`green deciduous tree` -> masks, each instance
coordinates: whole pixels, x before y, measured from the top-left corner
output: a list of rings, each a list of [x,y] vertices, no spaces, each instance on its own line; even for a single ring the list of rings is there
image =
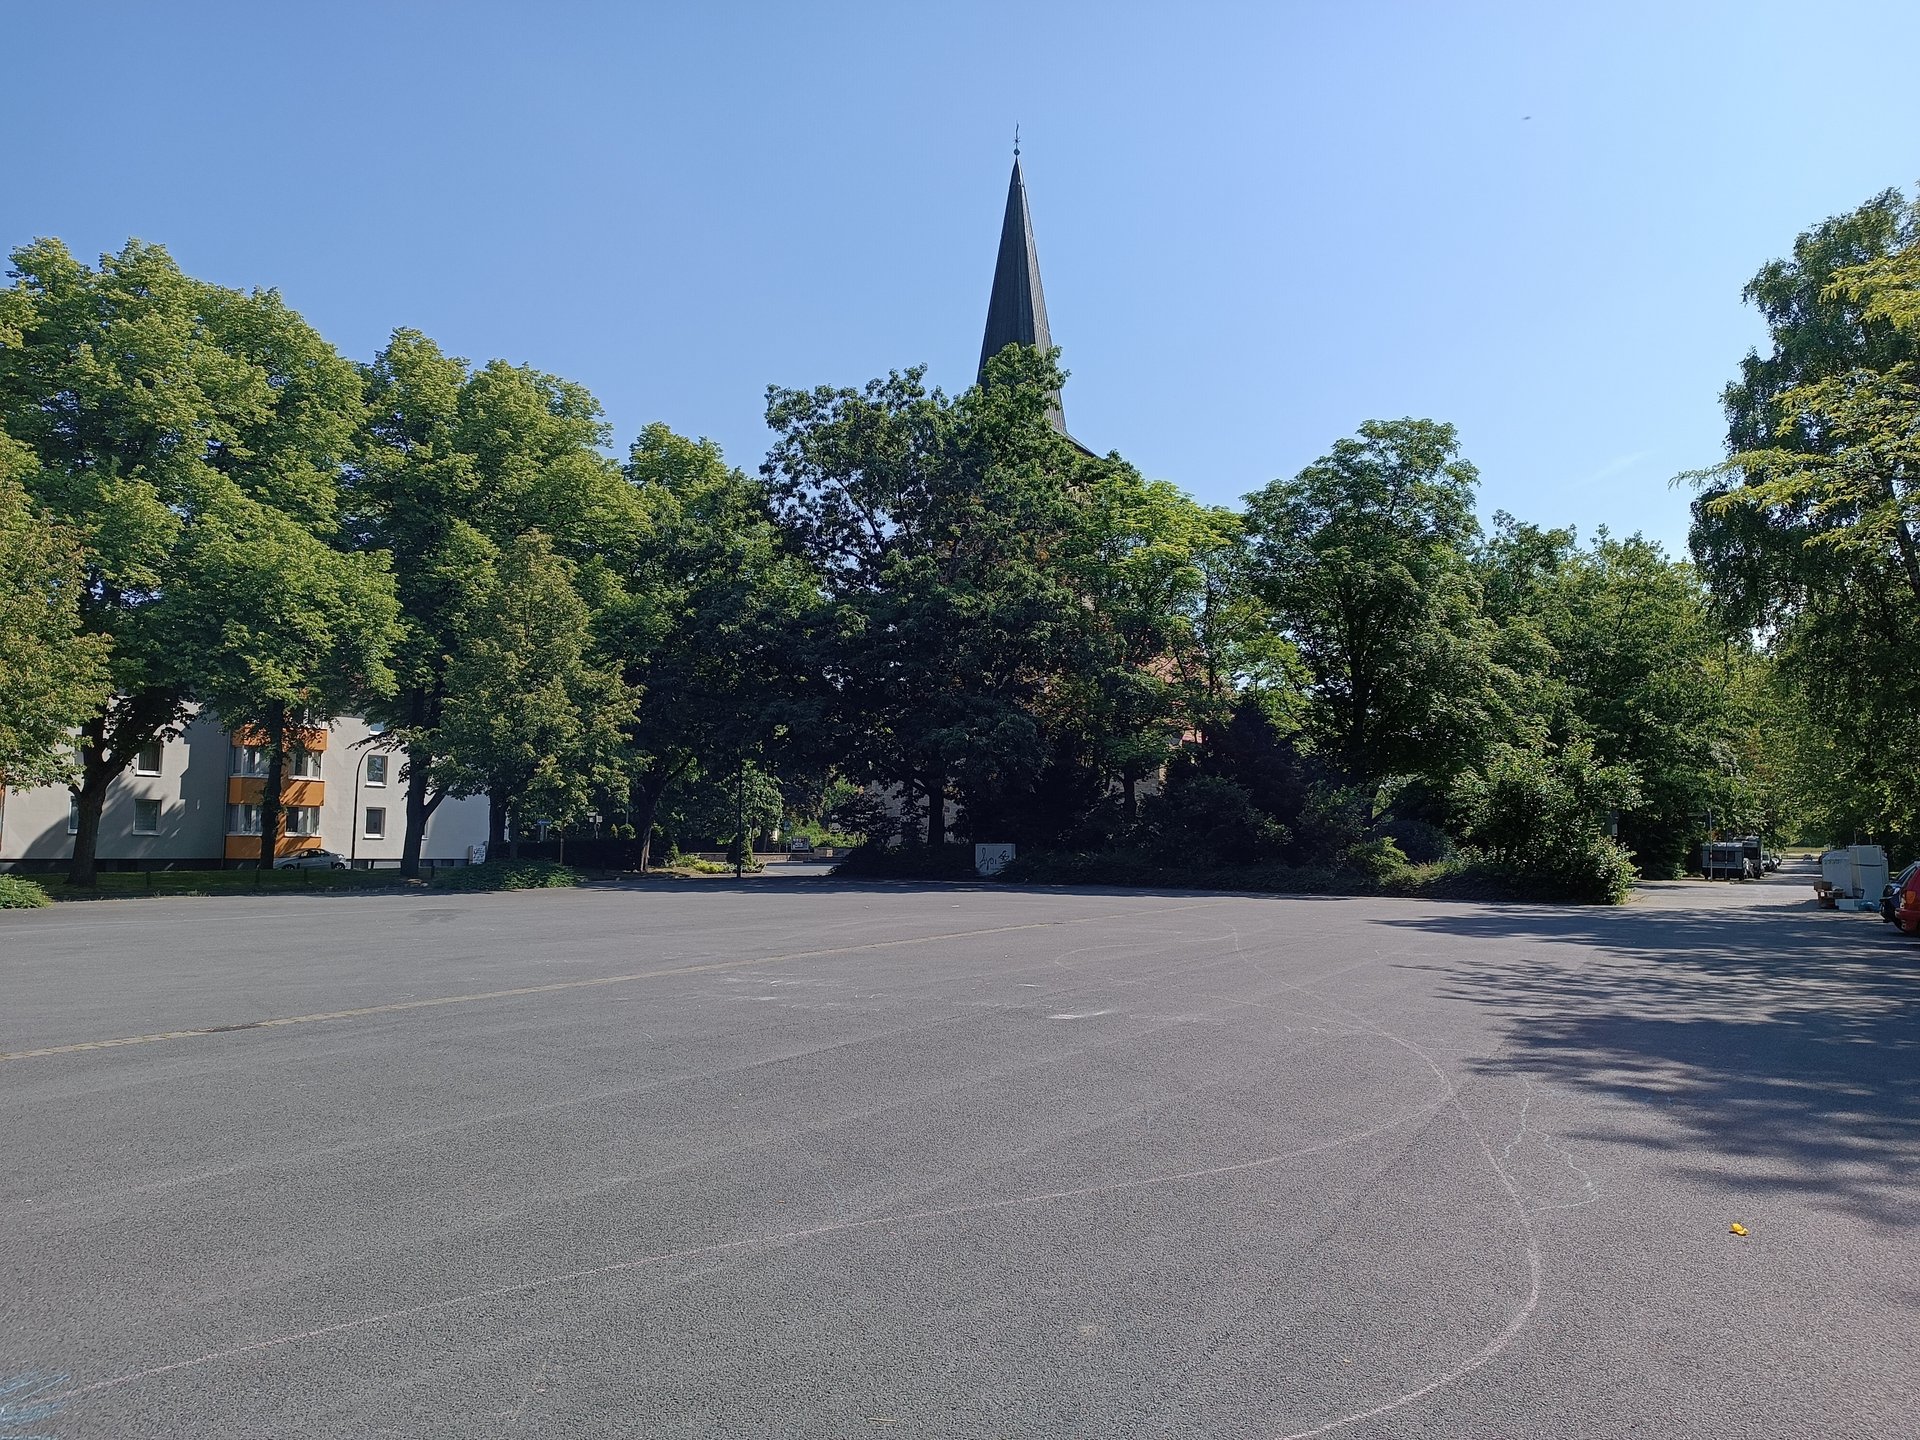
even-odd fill
[[[1126,463],[1109,459],[1081,467],[1088,477],[1067,556],[1071,583],[1085,597],[1096,636],[1106,643],[1089,651],[1090,664],[1071,691],[1098,774],[1120,782],[1124,821],[1134,820],[1138,782],[1159,772],[1186,735],[1206,739],[1225,719],[1242,687],[1291,692],[1298,663],[1289,644],[1273,630],[1269,613],[1248,579],[1248,556],[1243,518],[1229,509],[1200,505],[1167,481],[1146,481]]]
[[[40,240],[13,252],[13,285],[0,294],[0,427],[33,455],[26,483],[32,498],[81,542],[85,572],[80,607],[83,628],[112,641],[110,697],[80,727],[79,826],[70,876],[75,884],[93,883],[100,811],[110,783],[144,747],[179,723],[192,688],[192,655],[166,627],[178,609],[161,604],[185,583],[178,552],[196,517],[238,495],[278,510],[317,535],[331,533],[338,467],[362,414],[357,374],[272,291],[235,292],[186,277],[163,249],[134,242],[89,270],[56,241]]]
[[[627,682],[647,697],[628,729],[632,786],[629,810],[641,844],[641,868],[651,859],[651,836],[663,797],[674,784],[703,773],[729,775],[746,756],[785,751],[823,739],[824,698],[810,694],[820,683],[807,669],[807,628],[820,599],[816,578],[775,524],[764,488],[727,464],[711,442],[689,440],[658,424],[648,426],[632,445],[626,470],[640,515],[636,541],[623,555],[623,593],[602,620],[608,649],[621,657]]]
[[[947,834],[947,797],[959,795],[975,827],[999,827],[1011,798],[1030,792],[1053,754],[1048,707],[1065,700],[1065,678],[1084,672],[1096,629],[1063,561],[1078,527],[1081,455],[1047,421],[1047,409],[1062,380],[1052,357],[1011,346],[989,363],[986,382],[954,399],[924,388],[920,370],[893,374],[860,390],[769,391],[767,421],[779,437],[762,471],[782,522],[820,572],[832,606],[818,663],[838,706],[837,721],[854,774],[924,797],[927,843],[938,846]]]
[[[1761,824],[1769,804],[1760,800],[1764,786],[1744,737],[1732,681],[1751,657],[1713,622],[1707,591],[1695,567],[1636,535],[1622,540],[1603,533],[1583,548],[1569,530],[1542,530],[1501,515],[1475,559],[1489,616],[1500,626],[1495,647],[1525,734],[1557,746],[1588,742],[1602,765],[1628,768],[1635,777],[1636,800],[1619,815],[1619,835],[1648,875],[1669,876],[1681,869],[1710,812],[1722,825]]]
[[[545,534],[535,529],[510,542],[455,619],[458,641],[447,667],[446,694],[438,731],[434,783],[444,794],[486,794],[490,803],[490,843],[495,847],[534,819],[564,824],[587,811],[596,793],[618,783],[624,727],[633,719],[635,697],[614,668],[595,653],[592,610],[576,589],[579,569],[557,553]]]
[[[406,811],[402,871],[417,875],[426,825],[446,793],[434,783],[445,748],[440,731],[450,694],[449,667],[462,617],[473,612],[496,555],[517,537],[538,527],[557,554],[579,567],[572,583],[580,590],[598,593],[608,574],[606,556],[633,541],[637,519],[631,495],[616,466],[597,450],[607,437],[598,404],[584,388],[554,376],[496,361],[476,371],[416,331],[400,329],[364,373],[369,422],[348,478],[346,506],[356,545],[388,554],[398,585],[406,630],[396,657],[397,687],[386,714],[389,743],[405,752]]]
[[[280,511],[234,494],[196,517],[184,530],[176,563],[183,583],[171,586],[158,603],[168,634],[187,649],[193,694],[212,705],[229,727],[252,726],[264,739],[268,760],[261,801],[260,866],[272,868],[281,836],[287,753],[304,730],[348,709],[383,700],[392,693],[394,678],[388,662],[399,633],[398,605],[384,556],[335,551]]]
[[[1765,265],[1744,292],[1769,324],[1769,346],[1748,355],[1725,395],[1729,459],[1690,478],[1698,485],[1691,544],[1727,626],[1764,635],[1780,661],[1780,673],[1827,730],[1840,761],[1825,784],[1851,787],[1850,803],[1827,810],[1857,815],[1882,838],[1919,835],[1920,787],[1904,757],[1920,734],[1920,681],[1906,657],[1907,640],[1920,626],[1920,235],[1920,207],[1889,190],[1853,212],[1826,221],[1798,237],[1791,257]]]
[[[73,739],[79,727],[104,706],[108,691],[106,637],[81,632],[80,609],[84,571],[82,547],[66,529],[50,523],[30,501],[20,479],[32,465],[24,448],[0,434],[0,788],[65,782],[73,772]]]
[[[1505,724],[1493,666],[1491,628],[1481,615],[1478,589],[1468,554],[1479,532],[1473,509],[1476,472],[1460,455],[1454,429],[1442,422],[1410,419],[1368,423],[1290,481],[1276,481],[1248,498],[1248,522],[1259,568],[1257,580],[1311,678],[1305,725],[1316,744],[1355,780],[1373,781],[1395,774],[1423,773],[1445,778],[1499,737]]]

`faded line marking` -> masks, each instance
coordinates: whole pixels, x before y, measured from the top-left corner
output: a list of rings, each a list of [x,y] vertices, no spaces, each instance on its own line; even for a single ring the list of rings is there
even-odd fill
[[[708,973],[815,958],[908,947],[937,942],[1091,923],[1111,916],[1083,916],[921,936],[765,956],[562,981],[483,992],[434,997],[332,1011],[67,1044],[13,1052],[0,1052],[0,1062],[80,1053],[113,1048],[211,1036],[238,1031],[331,1022],[431,1008],[633,983],[649,979]],[[1173,913],[1235,903],[1236,899],[1224,899],[1150,912]]]

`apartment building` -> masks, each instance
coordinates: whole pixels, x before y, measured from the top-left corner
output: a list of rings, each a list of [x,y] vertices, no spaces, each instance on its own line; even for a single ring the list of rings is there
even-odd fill
[[[258,860],[262,794],[269,757],[259,735],[247,730],[229,731],[211,711],[200,710],[177,737],[151,746],[111,784],[103,811],[97,852],[103,869],[212,867]],[[370,745],[378,731],[359,718],[345,717],[302,731],[286,762],[284,832],[275,849],[281,857],[319,848],[334,851],[359,868],[394,866],[400,862],[405,830],[405,791],[400,775],[402,756]],[[0,792],[0,869],[53,869],[71,859],[78,807],[64,786]],[[441,865],[463,862],[487,837],[487,801],[475,798],[443,800],[426,828],[422,860]]]

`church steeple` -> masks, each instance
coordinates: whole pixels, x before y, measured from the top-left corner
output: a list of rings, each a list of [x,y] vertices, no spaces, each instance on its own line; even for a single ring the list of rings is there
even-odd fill
[[[1017,343],[1047,351],[1052,345],[1017,141],[982,345],[979,378],[984,378],[986,362],[1010,344]],[[1048,415],[1055,428],[1066,434],[1057,391]]]

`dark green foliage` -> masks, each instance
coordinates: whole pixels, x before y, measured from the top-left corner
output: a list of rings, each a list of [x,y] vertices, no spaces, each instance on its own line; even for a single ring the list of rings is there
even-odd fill
[[[538,859],[490,860],[478,865],[460,866],[434,872],[430,880],[434,888],[456,891],[495,891],[546,888],[564,888],[580,885],[581,878],[578,872],[559,863]]]
[[[749,833],[827,822],[877,841],[848,862],[849,873],[970,877],[972,840],[1015,842],[1022,873],[1120,873],[1277,889],[1619,898],[1634,854],[1649,874],[1675,871],[1706,825],[1919,835],[1920,672],[1906,661],[1920,616],[1920,212],[1892,192],[1812,232],[1749,287],[1772,332],[1727,393],[1730,462],[1703,478],[1690,566],[1642,540],[1475,519],[1475,472],[1446,423],[1373,420],[1235,514],[1080,449],[1048,423],[1064,378],[1055,355],[1011,345],[953,398],[908,369],[856,389],[769,390],[766,417],[777,438],[757,480],[727,466],[715,447],[650,424],[616,464],[597,402],[577,383],[500,361],[476,368],[402,329],[368,367],[349,366],[271,292],[243,295],[190,280],[157,248],[133,245],[88,271],[52,241],[22,248],[0,312],[0,531],[18,553],[0,578],[19,684],[0,698],[0,771],[41,779],[81,775],[80,856],[90,856],[106,784],[195,700],[279,732],[301,708],[372,707],[403,767],[407,874],[442,796],[487,791],[495,801],[494,841],[542,822],[637,844],[739,842],[735,780],[745,766]],[[439,882],[486,888],[556,871],[490,868]],[[58,752],[79,718],[78,764]]]
[[[1019,857],[997,878],[1004,883],[1135,887],[1186,890],[1216,890],[1274,894],[1389,897],[1495,901],[1538,897],[1522,884],[1493,867],[1460,859],[1440,864],[1372,867],[1365,863],[1290,866],[1281,863],[1204,865],[1162,863],[1136,850],[1123,849],[1096,853],[1039,853]]]
[[[1461,456],[1453,427],[1426,419],[1368,423],[1290,481],[1277,481],[1247,499],[1259,583],[1312,680],[1306,732],[1319,749],[1355,780],[1377,781],[1391,775],[1425,773],[1445,778],[1478,753],[1505,724],[1492,657],[1493,628],[1484,617],[1468,551],[1479,533],[1472,506],[1477,473]]]
[[[1631,854],[1607,835],[1608,814],[1632,804],[1638,798],[1631,771],[1597,763],[1590,744],[1578,742],[1558,750],[1503,745],[1456,783],[1456,801],[1466,841],[1519,885],[1542,897],[1617,904],[1629,893],[1634,876]]]
[[[1258,807],[1246,789],[1228,779],[1206,774],[1190,774],[1172,779],[1163,790],[1142,803],[1138,842],[1149,856],[1166,863],[1188,862],[1210,865],[1277,858],[1289,837],[1286,829]]]
[[[824,677],[824,709],[854,778],[898,785],[923,803],[929,845],[946,838],[946,797],[955,793],[975,817],[997,816],[1030,795],[1075,716],[1079,681],[1096,669],[1102,645],[1095,614],[1077,591],[1068,565],[1083,516],[1083,459],[1046,421],[1050,397],[1063,381],[1052,356],[1012,347],[988,364],[986,383],[954,399],[924,388],[918,369],[894,374],[859,390],[769,391],[767,423],[780,435],[762,470],[779,520],[823,578],[830,604],[811,668]]]
[[[1743,744],[1742,668],[1751,658],[1713,622],[1707,592],[1695,568],[1637,536],[1619,540],[1604,533],[1583,549],[1570,531],[1543,531],[1502,514],[1476,560],[1515,684],[1511,706],[1524,718],[1524,744],[1589,742],[1599,762],[1632,770],[1639,798],[1620,808],[1619,834],[1646,874],[1664,877],[1677,873],[1704,829],[1710,809],[1721,825],[1760,826],[1767,807],[1758,766],[1765,751]]]

